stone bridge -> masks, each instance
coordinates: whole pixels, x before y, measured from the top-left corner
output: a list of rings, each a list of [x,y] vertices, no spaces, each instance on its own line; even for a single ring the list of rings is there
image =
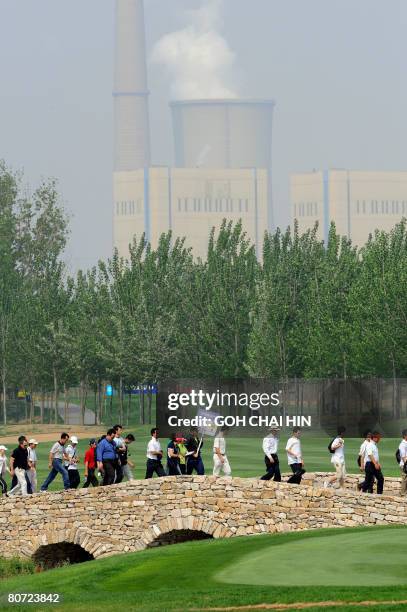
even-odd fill
[[[195,539],[231,537],[235,536],[320,528],[383,524],[407,524],[407,499],[398,496],[399,479],[386,479],[386,487],[393,494],[380,496],[356,493],[355,488],[357,477],[348,477],[346,490],[323,489],[321,485],[324,475],[310,474],[300,486],[241,478],[217,478],[210,476],[173,477],[129,482],[108,487],[39,494],[27,497],[0,498],[0,526],[1,556],[8,557],[16,556],[31,557],[41,565],[49,567],[62,561],[77,562],[133,551],[138,551],[149,547]]]

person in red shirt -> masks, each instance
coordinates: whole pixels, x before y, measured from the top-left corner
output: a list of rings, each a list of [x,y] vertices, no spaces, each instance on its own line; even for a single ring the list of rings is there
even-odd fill
[[[84,461],[85,465],[85,476],[86,480],[83,486],[84,488],[88,488],[91,484],[95,487],[99,485],[99,482],[95,474],[96,466],[96,448],[97,444],[96,439],[92,438],[89,442],[89,448],[86,452]]]

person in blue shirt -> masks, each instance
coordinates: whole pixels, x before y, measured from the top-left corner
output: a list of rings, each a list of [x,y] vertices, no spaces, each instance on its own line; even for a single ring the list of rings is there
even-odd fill
[[[116,433],[114,429],[109,429],[107,432],[105,437],[99,443],[96,450],[96,454],[98,469],[104,474],[103,479],[103,485],[109,485],[114,483],[117,463],[117,448],[113,440]]]

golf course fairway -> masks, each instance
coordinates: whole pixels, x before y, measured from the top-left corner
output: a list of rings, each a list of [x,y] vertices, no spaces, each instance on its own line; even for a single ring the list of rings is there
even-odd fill
[[[224,606],[230,610],[244,606],[248,610],[264,604],[289,604],[295,611],[305,603],[312,612],[328,609],[353,612],[359,601],[364,609],[383,612],[407,609],[407,569],[405,558],[407,527],[378,526],[271,534],[214,540],[193,541],[171,546],[164,546],[72,565],[68,565],[37,573],[32,565],[31,574],[5,576],[0,567],[0,610],[29,610],[35,612],[58,609],[65,612],[98,612],[105,609],[144,612],[204,612]],[[59,593],[61,603],[54,605],[17,605],[9,601],[10,594],[23,592],[28,593]],[[325,606],[328,601],[336,601],[335,608]]]
[[[339,529],[337,534],[323,534],[313,538],[300,538],[274,544],[255,552],[249,553],[216,574],[216,579],[225,583],[254,585],[305,586],[376,586],[407,584],[407,567],[405,561],[407,542],[407,530],[402,528],[390,530],[376,531],[374,534],[368,530],[362,532],[342,533]]]

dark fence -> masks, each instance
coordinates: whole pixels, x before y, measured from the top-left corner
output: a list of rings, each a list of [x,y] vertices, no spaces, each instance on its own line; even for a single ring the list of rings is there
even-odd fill
[[[407,427],[407,379],[349,378],[343,379],[238,380],[189,380],[167,381],[159,386],[157,418],[157,426],[165,431],[169,430],[168,417],[173,413],[168,407],[169,393],[188,393],[193,389],[204,389],[211,393],[217,392],[241,396],[242,394],[279,393],[279,406],[260,407],[255,413],[263,417],[276,416],[287,428],[290,423],[300,424],[301,420],[296,421],[287,417],[311,417],[312,425],[309,429],[315,433],[322,432],[334,435],[339,427],[345,427],[349,437],[362,437],[367,430],[376,430],[387,436],[399,436],[402,429]],[[237,417],[240,416],[248,418],[253,412],[248,407],[233,403],[226,407],[216,403],[211,407],[215,413]],[[179,417],[187,418],[198,412],[197,408],[180,406],[176,413]],[[231,427],[236,435],[255,435],[252,427],[235,428]],[[260,431],[256,426],[256,435]]]

